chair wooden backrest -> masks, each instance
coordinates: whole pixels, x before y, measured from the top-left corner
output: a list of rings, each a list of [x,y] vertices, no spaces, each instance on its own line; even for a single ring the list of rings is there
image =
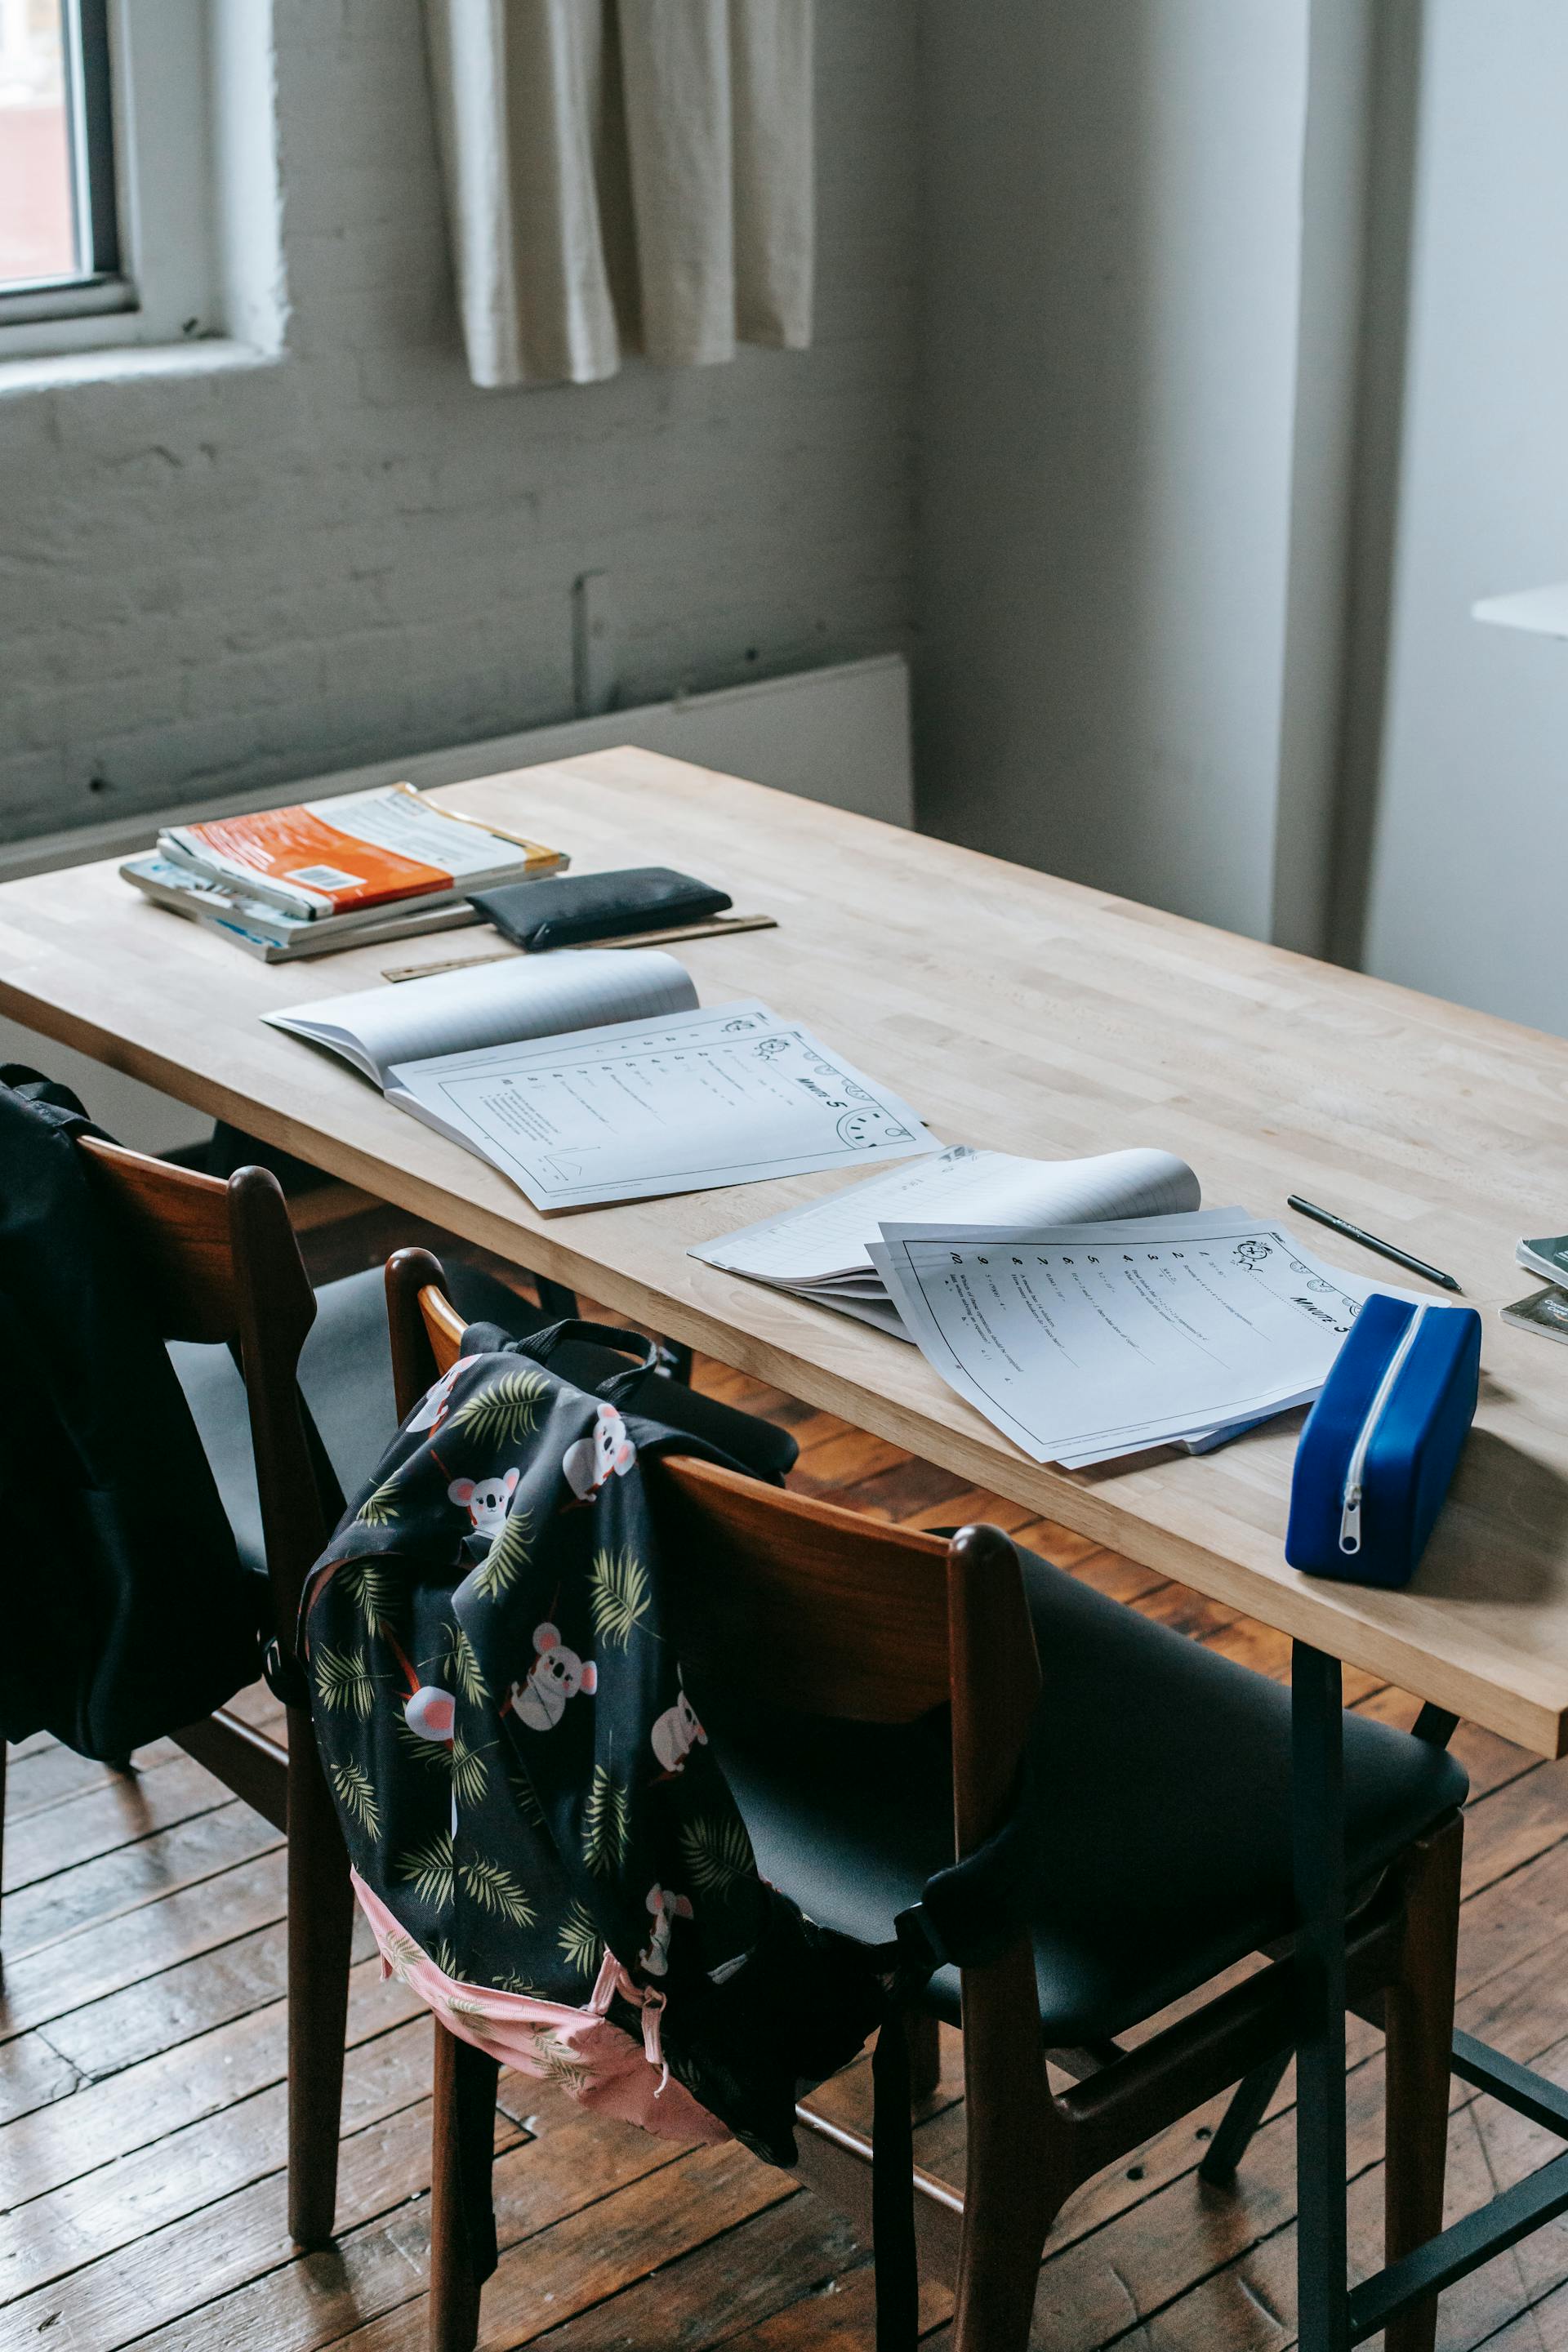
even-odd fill
[[[733,1693],[820,1715],[885,1723],[909,1722],[942,1703],[952,1703],[956,1851],[965,1854],[997,1827],[1010,1798],[1041,1682],[1016,1550],[994,1527],[967,1527],[948,1539],[891,1526],[689,1457],[663,1458],[678,1559],[676,1638],[684,1660]],[[440,1265],[426,1251],[406,1250],[389,1261],[387,1281],[396,1402],[400,1419],[460,1354],[463,1321],[444,1293]]]
[[[275,1623],[282,1654],[289,1659],[302,1582],[331,1534],[336,1511],[301,1416],[297,1375],[300,1349],[316,1314],[315,1301],[280,1188],[270,1171],[248,1166],[224,1181],[93,1138],[82,1138],[79,1147],[90,1164],[91,1180],[132,1254],[149,1308],[163,1339],[226,1344],[237,1352],[246,1388]]]

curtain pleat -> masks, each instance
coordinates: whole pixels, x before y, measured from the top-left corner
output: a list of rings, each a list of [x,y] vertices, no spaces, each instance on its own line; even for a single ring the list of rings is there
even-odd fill
[[[810,342],[813,256],[812,0],[426,0],[431,66],[463,328],[472,380],[485,386],[594,381],[614,373],[626,350],[665,365],[705,365],[732,358],[738,341],[797,347]]]

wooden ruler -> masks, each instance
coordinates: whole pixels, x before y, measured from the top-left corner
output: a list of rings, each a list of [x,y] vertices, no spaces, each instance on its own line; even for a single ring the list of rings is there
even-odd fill
[[[721,917],[654,931],[568,943],[571,948],[626,949],[653,946],[778,927],[776,919],[764,915]],[[396,982],[510,959],[525,951],[509,945],[493,952],[415,965],[397,965],[383,968],[382,978]]]

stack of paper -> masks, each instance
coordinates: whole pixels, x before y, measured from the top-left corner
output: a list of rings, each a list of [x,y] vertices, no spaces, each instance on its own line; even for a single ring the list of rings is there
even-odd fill
[[[1172,1443],[1199,1450],[1317,1394],[1363,1300],[1376,1290],[1411,1297],[1398,1287],[1342,1273],[1310,1257],[1280,1225],[1235,1209],[1049,1228],[888,1223],[869,1254],[918,1344],[941,1376],[1036,1460],[1077,1467]]]
[[[692,1249],[692,1256],[826,1306],[910,1339],[870,1252],[885,1223],[939,1217],[974,1225],[1061,1224],[1087,1218],[1127,1217],[1198,1208],[1199,1182],[1188,1165],[1167,1152],[1142,1149],[1056,1163],[956,1145],[912,1168],[900,1168]]]

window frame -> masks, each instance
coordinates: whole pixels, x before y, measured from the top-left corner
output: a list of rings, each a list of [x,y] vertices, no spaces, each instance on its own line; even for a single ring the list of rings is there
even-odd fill
[[[78,217],[90,224],[82,258],[93,266],[76,277],[0,287],[0,362],[129,346],[175,345],[223,331],[214,232],[213,110],[206,0],[77,0],[67,15],[72,50],[68,65],[72,102],[85,134],[72,144]]]

